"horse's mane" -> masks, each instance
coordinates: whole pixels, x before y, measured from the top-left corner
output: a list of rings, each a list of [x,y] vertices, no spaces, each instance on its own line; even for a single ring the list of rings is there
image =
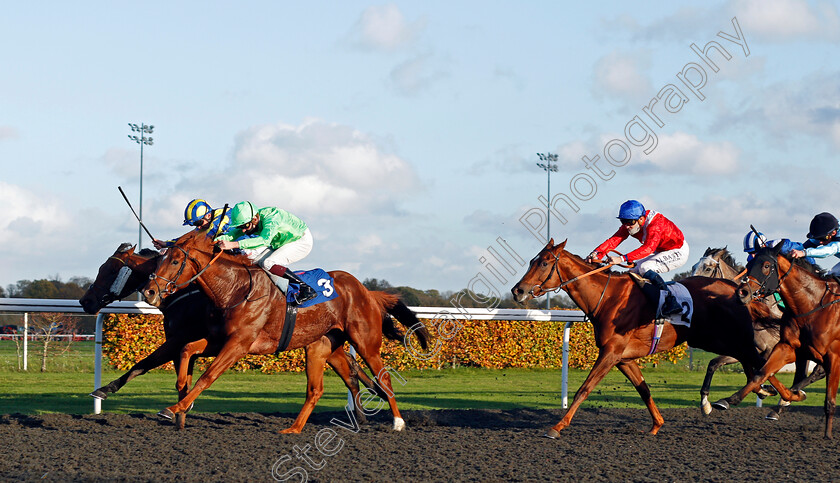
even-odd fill
[[[782,254],[782,256],[793,264],[805,270],[809,273],[818,277],[822,278],[824,271],[820,266],[807,260],[806,258],[793,258],[788,254]]]
[[[209,230],[194,231],[184,235],[178,239],[176,244],[186,248],[194,249],[212,257],[216,255],[213,242],[208,235]],[[225,251],[223,255],[219,258],[219,261],[229,261],[238,264],[243,264],[247,266],[255,265],[251,259],[241,252],[237,253],[233,253],[229,251]]]
[[[159,257],[160,253],[156,250],[148,248],[142,248],[136,255],[147,259]],[[117,248],[117,253],[124,253],[129,251],[135,245],[127,242],[122,244]]]
[[[726,246],[721,248],[708,248],[704,254],[704,256],[708,256],[716,254],[722,251],[724,253],[720,256],[720,260],[736,270],[741,271],[745,268],[741,265],[734,259],[733,255]]]

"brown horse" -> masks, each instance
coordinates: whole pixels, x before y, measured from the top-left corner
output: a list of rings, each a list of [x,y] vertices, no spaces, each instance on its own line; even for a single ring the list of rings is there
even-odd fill
[[[596,266],[565,250],[566,241],[554,246],[553,238],[530,263],[527,273],[512,289],[515,301],[522,303],[549,291],[562,288],[587,315],[593,325],[599,354],[590,373],[576,393],[573,402],[562,420],[547,432],[546,436],[554,438],[569,425],[577,409],[609,371],[616,366],[630,380],[645,403],[654,422],[649,432],[656,435],[664,421],[651,396],[650,391],[635,360],[649,354],[654,336],[655,308],[650,304],[642,291],[629,275],[606,271],[586,276]],[[730,355],[740,360],[749,375],[763,363],[753,344],[752,320],[748,311],[735,297],[736,286],[733,282],[703,277],[691,277],[680,281],[689,291],[693,299],[694,309],[690,327],[665,323],[656,352],[666,351],[686,341],[692,346],[720,354]]]
[[[775,296],[770,295],[749,307],[754,319],[755,343],[757,349],[765,361],[780,338],[780,324],[783,313]],[[737,264],[732,255],[726,248],[714,248],[708,247],[703,256],[692,268],[691,276],[705,276],[713,278],[721,278],[739,282],[742,275],[746,273],[743,267]],[[722,355],[711,360],[708,365],[705,379],[701,388],[701,408],[705,414],[710,414],[713,407],[708,398],[713,374],[723,366],[739,362],[734,357]],[[798,389],[803,388],[825,376],[821,366],[817,366],[809,377],[795,383],[794,388]],[[781,397],[776,407],[771,409],[765,417],[770,420],[778,420],[784,409],[791,403]],[[759,396],[773,394],[772,387],[763,386]],[[714,405],[721,405],[720,401]]]
[[[782,253],[782,244],[772,248],[759,249],[747,266],[748,276],[738,289],[741,301],[747,304],[778,291],[791,314],[783,322],[780,342],[775,346],[766,363],[745,387],[725,401],[729,404],[739,404],[746,394],[786,364],[802,360],[814,360],[824,368],[827,376],[825,403],[825,438],[831,438],[837,391],[840,378],[840,286],[836,280],[828,280],[821,277],[816,267],[805,260],[791,259]],[[778,382],[770,380],[784,398],[793,401],[803,400],[806,396],[800,391],[790,391]]]
[[[176,387],[180,398],[184,397],[191,385],[194,361],[204,353],[184,351],[185,345],[205,339],[213,341],[221,338],[224,331],[222,312],[215,307],[210,299],[195,285],[189,285],[167,299],[160,308],[164,316],[164,343],[132,367],[124,375],[93,391],[90,396],[103,400],[111,393],[116,392],[132,379],[172,360],[180,377]],[[156,250],[144,249],[136,254],[131,243],[124,243],[100,266],[96,279],[79,301],[86,313],[94,314],[115,300],[122,299],[141,289],[145,285],[156,268],[161,255]],[[373,383],[350,355],[342,350],[330,354],[327,362],[341,376],[355,400],[359,393],[358,379],[368,387],[373,387]],[[357,421],[364,422],[365,415],[360,406],[355,404]],[[178,413],[176,420],[178,429],[184,427],[185,413]],[[180,363],[183,356],[185,364]]]
[[[280,348],[286,316],[286,299],[261,268],[252,265],[246,256],[215,251],[211,241],[204,232],[196,231],[183,236],[167,250],[143,293],[151,304],[171,295],[172,291],[194,281],[223,313],[224,333],[217,343],[204,339],[188,344],[186,351],[198,350],[216,355],[215,359],[185,396],[176,404],[161,411],[162,415],[178,414],[189,408],[193,401],[225,371],[246,354],[273,354],[279,349],[288,350],[305,347],[307,383],[306,400],[294,424],[283,433],[299,433],[323,392],[323,367],[327,358],[349,340],[375,375],[375,391],[389,403],[394,419],[394,430],[400,431],[405,425],[396,404],[389,374],[380,357],[383,331],[396,331],[391,316],[405,326],[415,328],[420,344],[425,348],[430,335],[413,313],[395,295],[367,290],[354,276],[342,271],[330,272],[338,298],[299,310],[295,329],[286,347]]]

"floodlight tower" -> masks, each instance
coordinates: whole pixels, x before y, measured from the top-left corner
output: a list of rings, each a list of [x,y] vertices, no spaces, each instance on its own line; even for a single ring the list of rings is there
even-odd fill
[[[143,149],[144,145],[153,145],[153,137],[147,137],[146,134],[152,134],[154,127],[153,125],[146,125],[142,123],[140,125],[132,123],[128,123],[132,131],[139,134],[139,136],[129,134],[128,137],[140,145],[140,173],[139,218],[142,223],[142,212],[143,175]],[[138,243],[137,250],[140,251],[142,244],[142,225],[138,227]]]
[[[538,167],[539,167],[546,171],[547,175],[547,196],[546,217],[547,235],[546,242],[550,241],[550,206],[551,202],[550,187],[550,176],[551,172],[557,172],[558,168],[557,163],[558,155],[553,153],[536,153],[542,162],[543,163],[536,163]],[[546,291],[546,309],[550,310],[550,294]]]

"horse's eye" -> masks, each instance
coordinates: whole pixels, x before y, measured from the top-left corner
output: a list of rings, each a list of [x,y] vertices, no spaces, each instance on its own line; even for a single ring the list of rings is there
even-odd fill
[[[172,262],[172,266],[173,265],[177,266],[179,263],[179,261],[177,260],[173,260]]]
[[[768,275],[769,275],[771,269],[771,265],[769,262],[765,262],[762,267],[762,272],[765,276]]]
[[[549,264],[545,261],[542,261],[541,264],[542,267],[547,267],[548,265]]]

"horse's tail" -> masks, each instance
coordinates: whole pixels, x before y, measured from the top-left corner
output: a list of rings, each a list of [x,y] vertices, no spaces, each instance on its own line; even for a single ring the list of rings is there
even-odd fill
[[[424,324],[415,315],[400,299],[398,295],[380,291],[368,291],[379,306],[384,310],[382,322],[383,335],[390,339],[406,343],[407,336],[398,329],[394,323],[394,318],[409,330],[409,334],[413,334],[418,340],[423,349],[426,349],[431,336]]]

